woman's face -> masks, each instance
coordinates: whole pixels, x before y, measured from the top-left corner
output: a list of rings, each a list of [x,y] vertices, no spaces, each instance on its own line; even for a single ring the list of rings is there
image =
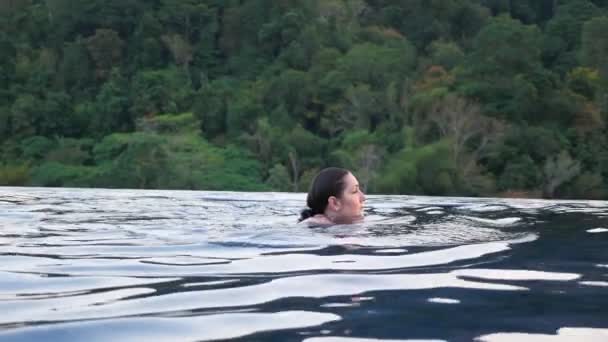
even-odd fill
[[[344,177],[345,187],[341,195],[336,201],[336,223],[351,223],[359,221],[363,219],[363,210],[365,199],[365,195],[360,189],[358,181],[350,172]]]

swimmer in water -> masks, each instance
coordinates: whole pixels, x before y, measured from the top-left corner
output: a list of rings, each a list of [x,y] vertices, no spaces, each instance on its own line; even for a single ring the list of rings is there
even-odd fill
[[[363,208],[366,197],[360,188],[356,178],[349,170],[333,167],[321,170],[314,178],[307,196],[307,206],[309,207],[301,212],[300,223],[305,223],[316,226],[327,226],[337,224],[349,224],[359,222],[363,220]]]

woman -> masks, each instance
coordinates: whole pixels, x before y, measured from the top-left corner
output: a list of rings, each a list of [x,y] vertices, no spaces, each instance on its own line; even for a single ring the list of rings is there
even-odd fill
[[[307,204],[308,208],[302,211],[299,221],[311,225],[317,225],[326,226],[336,224],[348,224],[357,222],[363,220],[363,205],[365,201],[365,195],[360,189],[358,181],[351,172],[345,169],[332,167],[321,170],[315,177],[311,185],[307,198]]]

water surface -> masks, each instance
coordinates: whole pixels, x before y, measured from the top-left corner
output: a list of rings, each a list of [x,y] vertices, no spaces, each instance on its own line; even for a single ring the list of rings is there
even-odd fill
[[[312,229],[295,223],[304,202],[305,194],[68,189],[0,188],[0,340],[13,341],[204,341],[213,340],[252,341],[361,342],[374,341],[571,341],[608,341],[608,202],[443,198],[400,196],[368,196],[365,223]]]

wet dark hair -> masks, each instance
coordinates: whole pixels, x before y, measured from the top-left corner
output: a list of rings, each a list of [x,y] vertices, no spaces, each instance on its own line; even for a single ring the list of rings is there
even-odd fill
[[[316,175],[311,184],[307,197],[307,204],[308,208],[303,210],[299,219],[301,221],[318,214],[323,214],[328,204],[328,200],[330,196],[340,197],[345,187],[344,177],[351,171],[345,169],[334,167],[330,167],[322,170]]]

